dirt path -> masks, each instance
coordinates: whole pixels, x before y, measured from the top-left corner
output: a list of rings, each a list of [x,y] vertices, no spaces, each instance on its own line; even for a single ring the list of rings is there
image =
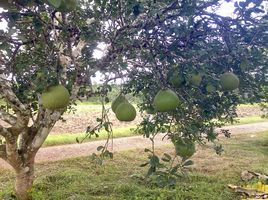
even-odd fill
[[[49,162],[61,160],[83,156],[87,156],[95,152],[97,147],[104,144],[105,141],[95,141],[79,144],[73,144],[57,146],[51,147],[41,148],[37,154],[36,159],[36,163]],[[117,138],[113,140],[113,152],[139,148],[150,147],[151,143],[150,140],[141,136],[135,136],[133,137]],[[223,129],[229,129],[232,134],[254,133],[263,131],[268,130],[268,122],[258,123],[241,125],[237,125],[227,126]],[[162,140],[163,135],[159,135],[155,141],[155,145],[158,146],[170,143],[168,140]],[[8,169],[12,168],[2,160],[0,160],[0,168],[4,168]],[[219,131],[220,129],[216,130]]]

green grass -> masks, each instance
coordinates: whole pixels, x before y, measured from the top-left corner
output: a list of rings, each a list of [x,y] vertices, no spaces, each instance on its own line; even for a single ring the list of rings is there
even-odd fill
[[[238,118],[237,117],[238,123],[235,124],[248,124],[253,123],[264,122],[268,122],[268,118],[263,118],[259,116],[252,116],[248,117]]]
[[[242,104],[238,105],[238,108],[256,108],[254,107],[259,108],[260,107],[258,103],[254,103],[252,104]],[[264,104],[268,105],[267,103]]]
[[[80,142],[84,137],[85,139],[86,134],[84,133],[78,133],[74,134],[69,133],[65,133],[61,134],[50,134],[43,145],[44,146],[54,146],[59,145],[76,143],[76,139],[77,137]],[[113,131],[113,137],[115,138],[122,137],[126,137],[135,135],[134,131],[133,133],[134,126],[128,126],[130,127],[115,128]],[[104,131],[100,131],[99,133],[99,137],[92,136],[91,138],[87,138],[83,141],[89,141],[102,140],[107,138],[107,133]]]
[[[196,163],[188,177],[179,178],[175,188],[159,188],[153,185],[132,177],[133,174],[146,174],[146,169],[138,166],[146,161],[147,154],[141,149],[116,153],[113,160],[107,160],[103,166],[97,166],[92,163],[89,157],[80,158],[50,163],[38,164],[36,168],[36,177],[33,193],[35,200],[41,199],[50,200],[72,199],[83,200],[89,199],[114,200],[121,200],[125,199],[136,200],[184,200],[188,199],[207,200],[235,200],[241,199],[226,186],[229,184],[243,184],[240,178],[241,171],[245,169],[268,174],[267,162],[268,164],[268,131],[253,134],[243,134],[235,135],[230,139],[221,139],[226,151],[220,156],[215,155],[215,152],[210,149],[199,148],[198,153],[192,158]],[[0,199],[8,199],[12,191],[12,187],[14,176],[13,171],[3,170],[0,173]],[[173,151],[170,144],[157,149],[157,153],[161,155],[165,152],[173,153]]]

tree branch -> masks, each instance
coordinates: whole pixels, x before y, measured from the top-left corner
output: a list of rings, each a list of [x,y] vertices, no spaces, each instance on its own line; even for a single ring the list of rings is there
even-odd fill
[[[35,151],[36,151],[41,147],[51,130],[55,124],[59,119],[64,111],[64,110],[55,111],[47,110],[46,110],[43,118],[44,119],[37,122],[39,124],[34,124],[35,128],[37,128],[37,132],[33,139],[32,140],[31,148]]]
[[[27,115],[29,114],[27,110],[25,105],[20,102],[20,101],[12,90],[10,83],[6,77],[2,74],[0,74],[0,86],[1,94],[4,98],[10,105],[16,114],[18,112],[25,115],[26,113]]]
[[[14,116],[5,111],[4,109],[0,108],[0,119],[1,119],[7,123],[11,125],[15,125],[17,121],[17,118]]]

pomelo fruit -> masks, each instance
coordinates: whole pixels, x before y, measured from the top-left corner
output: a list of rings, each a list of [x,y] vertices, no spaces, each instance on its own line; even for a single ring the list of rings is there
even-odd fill
[[[199,74],[192,74],[190,78],[190,83],[195,86],[199,86],[201,83],[202,79],[202,75],[198,73]]]
[[[126,100],[125,96],[121,95],[119,95],[112,103],[111,107],[113,112],[115,112],[117,107],[118,107],[119,104],[124,103],[128,103],[127,98]]]
[[[136,115],[136,108],[135,110],[134,106],[127,102],[124,102],[117,106],[115,113],[116,114],[116,118],[120,121],[127,121],[125,122],[133,121],[135,119]]]
[[[70,96],[69,91],[62,85],[59,85],[55,86],[51,86],[46,89],[42,94],[41,98],[44,109],[45,108],[52,110],[60,109],[64,108],[69,104]]]
[[[160,90],[156,95],[154,98],[154,103],[153,101],[154,106],[157,111],[164,112],[174,110],[178,107],[179,103],[179,99],[176,93],[169,89],[165,89],[167,90]]]
[[[195,143],[189,139],[175,138],[177,139],[172,139],[172,141],[175,147],[176,154],[181,157],[184,158],[188,158],[192,156],[195,152]]]
[[[169,71],[168,76],[169,77],[168,80],[170,84],[174,87],[180,87],[183,83],[185,81],[184,78],[178,69],[173,69]]]
[[[239,79],[234,73],[230,72],[225,72],[227,73],[222,74],[220,78],[220,82],[222,89],[226,91],[230,91],[238,88],[239,86]]]
[[[206,85],[206,89],[207,93],[212,93],[216,91],[216,87],[213,85],[209,83],[209,84]]]

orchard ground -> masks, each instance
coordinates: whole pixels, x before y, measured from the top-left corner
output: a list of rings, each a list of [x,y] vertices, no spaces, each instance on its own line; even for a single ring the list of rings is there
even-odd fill
[[[215,152],[210,148],[204,148],[199,147],[197,153],[193,158],[195,164],[188,177],[182,177],[175,189],[159,188],[152,184],[135,177],[142,177],[146,172],[146,168],[140,168],[139,165],[145,162],[147,154],[141,149],[137,149],[129,151],[116,152],[114,160],[107,160],[104,166],[96,166],[91,160],[89,156],[61,161],[37,164],[36,179],[33,192],[33,199],[145,199],[238,199],[240,198],[227,188],[227,184],[242,184],[239,177],[242,170],[246,169],[263,173],[268,173],[268,169],[264,165],[268,160],[268,131],[259,133],[234,134],[231,139],[220,139],[224,146],[225,152],[220,156],[214,156]],[[101,106],[89,103],[82,103],[77,106],[77,112],[74,114],[64,114],[65,122],[58,122],[54,128],[50,136],[45,144],[46,146],[70,143],[75,143],[75,137],[83,138],[86,127],[90,125],[94,127],[96,117],[100,116]],[[262,113],[260,109],[257,105],[243,105],[238,107],[238,114],[240,119],[240,123],[247,123],[258,122],[267,120],[260,117]],[[12,171],[0,169],[0,199],[10,199],[12,192],[12,187],[14,176]],[[121,123],[116,120],[112,113],[110,118],[114,125],[114,137],[129,136],[135,134],[130,130],[142,119],[139,115],[134,122],[128,123]],[[171,145],[158,146],[157,152],[161,155],[165,152],[173,153],[173,149]],[[102,132],[99,139],[103,139],[106,136]]]
[[[246,170],[256,171],[262,173],[268,173],[268,169],[264,163],[268,163],[268,131],[258,133],[236,134],[230,139],[221,139],[226,151],[220,156],[215,156],[215,152],[208,146],[205,148],[198,147],[198,151],[193,157],[195,164],[191,169],[189,175],[181,177],[175,188],[158,188],[153,184],[141,179],[146,172],[146,168],[139,167],[139,165],[145,162],[147,154],[141,149],[137,149],[116,153],[113,160],[107,160],[103,166],[99,166],[92,163],[89,156],[73,159],[68,159],[64,161],[37,164],[36,169],[37,178],[32,193],[34,199],[44,199],[48,200],[67,199],[138,199],[212,199],[232,200],[241,199],[228,188],[227,184],[235,184],[239,185],[246,184],[241,181],[240,176],[241,171]],[[3,199],[10,199],[12,192],[12,187],[14,175],[12,171],[6,170],[0,170],[0,196]],[[173,147],[169,144],[157,147],[157,152],[160,156],[164,152],[173,153]]]

